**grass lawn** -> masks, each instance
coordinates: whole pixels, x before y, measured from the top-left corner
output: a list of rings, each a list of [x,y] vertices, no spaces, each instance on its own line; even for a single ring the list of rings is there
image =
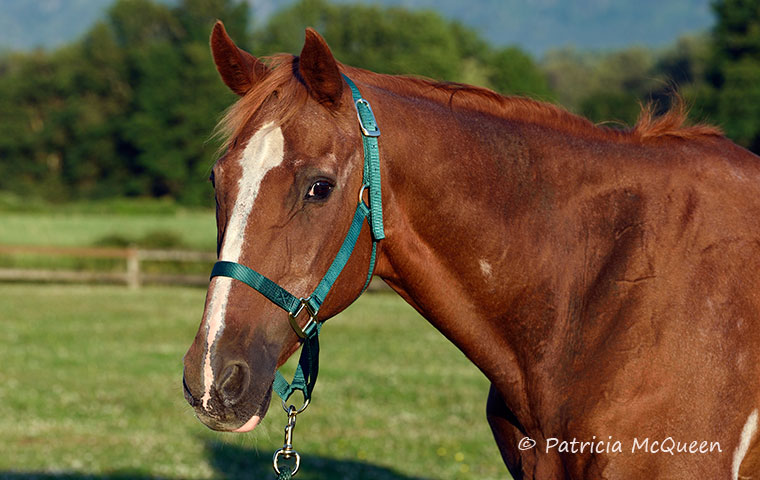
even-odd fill
[[[216,231],[214,210],[186,209],[157,202],[123,202],[119,204],[81,204],[53,206],[26,211],[4,210],[0,208],[0,245],[62,246],[67,247],[88,247],[92,246],[121,247],[133,245],[149,248],[176,248],[198,250],[212,253],[216,252]],[[83,258],[32,253],[0,255],[0,268],[50,269],[84,271],[114,271],[123,272],[126,268],[125,259]],[[141,268],[144,272],[161,273],[184,273],[207,274],[212,266],[206,262],[143,262]]]
[[[281,446],[285,415],[277,404],[255,432],[243,435],[214,433],[198,422],[181,394],[182,357],[198,328],[205,290],[185,288],[144,288],[135,292],[119,286],[72,286],[0,284],[0,304],[0,479],[230,479],[271,478],[271,454]],[[294,445],[304,458],[298,479],[500,479],[509,478],[490,435],[484,413],[488,384],[480,372],[437,332],[394,294],[366,295],[323,329],[321,370],[312,405],[298,420]]]
[[[0,211],[0,245],[15,245],[70,246],[83,247],[96,245],[102,240],[111,237],[138,240],[150,234],[169,234],[181,239],[183,246],[188,248],[213,252],[216,247],[216,229],[214,212],[210,210],[180,210],[170,213],[149,213],[122,215],[104,212],[84,212],[52,209],[47,212],[8,212]]]

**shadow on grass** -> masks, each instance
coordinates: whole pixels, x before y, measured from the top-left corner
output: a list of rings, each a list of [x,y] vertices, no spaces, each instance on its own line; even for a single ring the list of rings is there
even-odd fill
[[[211,466],[217,472],[217,477],[229,480],[274,480],[271,454],[248,448],[210,441],[206,445]],[[389,468],[358,461],[307,455],[302,460],[301,470],[297,473],[297,480],[423,480],[423,477],[409,477]],[[93,474],[70,472],[7,472],[0,472],[0,480],[181,480],[175,477],[164,477],[154,476],[138,471],[122,471],[100,474]]]
[[[298,473],[297,480],[407,480],[423,480],[423,477],[410,477],[395,471],[389,468],[359,461],[316,456],[307,453],[302,459],[301,469]],[[209,442],[207,445],[211,466],[225,478],[231,480],[274,479],[272,464],[272,454],[238,446],[231,445],[219,442]]]
[[[6,471],[0,473],[0,480],[171,480],[165,477],[150,476],[140,472],[123,471],[105,474],[92,474],[73,472],[47,472],[43,473],[37,472],[18,472]]]

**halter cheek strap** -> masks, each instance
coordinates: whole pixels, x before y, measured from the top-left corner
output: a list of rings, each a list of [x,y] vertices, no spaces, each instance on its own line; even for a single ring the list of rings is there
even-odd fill
[[[303,347],[293,381],[288,383],[278,370],[275,375],[273,389],[285,402],[297,389],[303,393],[305,401],[309,401],[317,377],[319,348],[318,335],[322,324],[317,317],[320,307],[352,254],[365,220],[369,222],[372,232],[372,250],[368,274],[362,292],[368,287],[375,267],[377,241],[384,238],[378,140],[380,132],[369,102],[362,98],[357,87],[347,76],[343,75],[351,90],[362,135],[364,154],[363,182],[359,194],[359,200],[348,232],[334,260],[312,294],[307,297],[298,298],[276,283],[247,266],[235,262],[221,261],[216,262],[211,273],[211,278],[218,276],[229,277],[242,282],[259,292],[272,302],[287,312],[291,326],[301,340]],[[305,313],[309,317],[303,328],[299,325],[298,319]],[[364,202],[362,196],[365,189],[369,190],[369,206]]]

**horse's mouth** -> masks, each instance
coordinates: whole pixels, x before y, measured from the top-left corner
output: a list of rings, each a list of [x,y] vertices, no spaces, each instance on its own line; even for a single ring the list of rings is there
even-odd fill
[[[260,423],[261,417],[257,415],[254,415],[242,426],[239,428],[232,431],[238,433],[244,433],[249,432],[255,429],[255,427]]]
[[[196,410],[196,416],[198,420],[212,430],[223,432],[244,433],[252,431],[260,423],[262,416],[258,415],[254,415],[242,423],[242,425],[238,422],[233,423],[218,419],[212,416],[207,415],[204,411]]]
[[[241,433],[250,432],[261,422],[268,410],[272,392],[271,386],[257,403],[254,398],[249,401],[242,401],[233,405],[225,405],[212,389],[211,399],[206,403],[195,398],[183,380],[183,388],[185,397],[195,411],[197,419],[209,428],[216,431]]]

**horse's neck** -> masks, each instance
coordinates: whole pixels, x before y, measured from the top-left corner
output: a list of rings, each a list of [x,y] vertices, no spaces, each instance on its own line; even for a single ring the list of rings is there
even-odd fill
[[[563,225],[562,205],[576,200],[574,192],[585,174],[580,155],[557,155],[561,135],[551,130],[476,112],[466,112],[430,102],[389,96],[373,105],[380,118],[387,234],[378,271],[383,278],[454,343],[495,383],[502,393],[523,403],[525,366],[541,366],[543,350],[569,326],[557,320],[567,317],[567,299],[573,276],[584,270],[583,253],[560,251],[555,246],[574,243],[554,236],[585,235],[578,225]],[[593,232],[587,234],[585,247],[603,255],[604,244],[598,248]]]
[[[504,314],[507,306],[517,314],[531,303],[536,281],[534,267],[523,263],[520,243],[510,233],[517,227],[524,236],[542,230],[524,197],[532,194],[535,169],[525,138],[512,134],[510,122],[476,112],[455,111],[431,101],[388,97],[375,103],[378,116],[388,111],[393,122],[381,122],[386,204],[387,239],[384,246],[385,260],[381,274],[394,288],[469,356],[486,373],[502,372],[505,367],[503,354],[511,349],[507,345],[511,326]]]

